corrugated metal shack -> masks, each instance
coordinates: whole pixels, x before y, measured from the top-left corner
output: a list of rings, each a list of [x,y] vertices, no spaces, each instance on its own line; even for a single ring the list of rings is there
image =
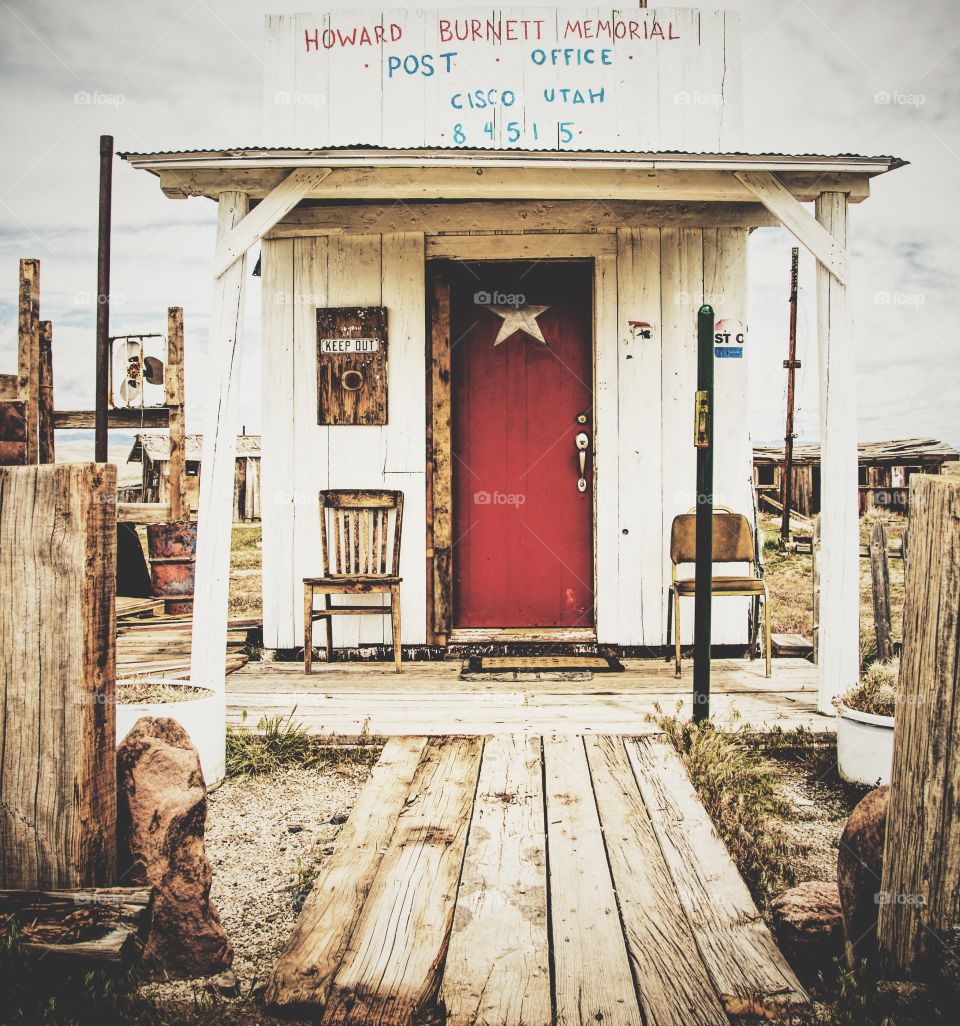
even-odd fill
[[[233,511],[235,522],[252,522],[261,520],[261,491],[260,482],[261,436],[243,434],[236,437]],[[165,433],[143,433],[137,435],[128,459],[130,463],[142,463],[143,471],[139,502],[169,503],[169,467],[170,447],[169,436]],[[203,435],[186,435],[186,462],[188,486],[187,500],[192,513],[199,507],[199,486]]]
[[[915,473],[940,474],[944,462],[960,460],[960,452],[947,444],[934,439],[914,438],[910,439],[861,443],[858,447],[859,510],[861,515],[871,509],[884,509],[903,514],[908,512],[909,479]],[[810,517],[820,512],[820,446],[816,444],[794,444],[791,509]],[[760,445],[753,448],[753,476],[758,509],[776,512],[782,511],[784,452],[783,446]]]

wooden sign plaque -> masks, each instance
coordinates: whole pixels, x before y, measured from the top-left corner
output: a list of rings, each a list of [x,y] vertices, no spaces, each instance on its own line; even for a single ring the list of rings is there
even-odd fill
[[[385,425],[387,421],[387,310],[382,307],[317,308],[318,412],[318,425]]]

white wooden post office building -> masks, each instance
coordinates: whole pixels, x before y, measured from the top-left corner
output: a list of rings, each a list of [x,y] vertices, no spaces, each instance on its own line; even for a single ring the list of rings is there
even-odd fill
[[[223,680],[233,467],[240,390],[261,390],[264,639],[267,649],[291,650],[303,645],[302,578],[321,573],[317,494],[323,488],[399,489],[404,493],[402,635],[404,646],[534,640],[652,648],[665,645],[670,526],[695,500],[694,407],[697,309],[706,301],[716,314],[715,500],[753,518],[747,368],[754,345],[747,321],[747,246],[751,229],[782,224],[816,257],[822,452],[821,709],[858,674],[858,575],[855,386],[848,289],[848,205],[867,199],[872,179],[902,163],[891,158],[743,153],[739,24],[732,12],[683,8],[497,8],[416,10],[399,7],[266,18],[263,135],[259,145],[232,149],[123,155],[155,176],[170,198],[206,197],[218,203],[218,217],[197,574],[194,678]],[[241,367],[239,338],[245,291],[259,248],[262,273],[261,365]],[[336,646],[390,645],[390,624],[373,616],[337,619]],[[714,641],[744,644],[747,639],[747,599],[716,603]]]

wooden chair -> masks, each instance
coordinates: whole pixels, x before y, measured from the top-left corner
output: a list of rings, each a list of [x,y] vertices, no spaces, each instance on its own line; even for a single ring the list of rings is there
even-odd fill
[[[765,581],[757,576],[753,533],[749,520],[743,515],[718,506],[714,512],[712,530],[712,563],[747,563],[750,574],[743,576],[712,576],[711,593],[715,596],[749,596],[754,602],[750,645],[750,659],[754,658],[760,599],[763,598],[766,664],[766,676],[771,677],[771,631],[768,588]],[[681,675],[680,598],[695,595],[696,583],[694,578],[678,578],[677,573],[679,565],[696,563],[696,513],[692,511],[674,518],[671,531],[670,554],[672,565],[672,578],[668,593],[667,612],[667,647],[671,642],[671,612],[676,622],[675,649],[675,670],[677,678]]]
[[[332,619],[338,615],[389,615],[391,619],[395,667],[397,673],[401,673],[400,586],[399,566],[404,493],[398,491],[376,490],[326,490],[319,495],[323,577],[304,578],[304,673],[311,674],[313,624],[317,619],[326,621],[326,659],[332,662],[333,646]],[[332,605],[332,595],[384,594],[389,597],[386,605]],[[324,608],[314,609],[314,598],[317,594],[324,597]]]

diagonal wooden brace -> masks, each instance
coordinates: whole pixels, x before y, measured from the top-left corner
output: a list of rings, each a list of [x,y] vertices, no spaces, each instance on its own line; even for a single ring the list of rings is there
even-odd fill
[[[735,173],[735,177],[759,198],[763,204],[828,271],[844,286],[848,283],[848,261],[846,251],[771,171],[743,171]]]
[[[297,204],[333,172],[329,168],[298,168],[277,185],[254,209],[243,218],[218,245],[214,262],[214,277],[220,278],[248,249],[259,241],[265,233],[297,206]]]

